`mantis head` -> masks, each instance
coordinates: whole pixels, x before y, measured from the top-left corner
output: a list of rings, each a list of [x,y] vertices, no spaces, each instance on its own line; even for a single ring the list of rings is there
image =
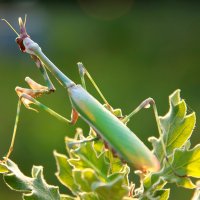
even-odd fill
[[[28,37],[30,38],[31,37],[27,34],[26,29],[26,14],[25,16],[24,23],[21,17],[19,17],[18,22],[19,20],[20,31],[20,35],[7,20],[3,19],[1,20],[4,21],[5,21],[12,30],[16,33],[18,37],[16,39],[17,44],[18,44],[21,51],[24,52],[25,52],[25,47],[23,43],[23,40]]]
[[[24,22],[23,22],[21,17],[19,17],[18,22],[19,20],[20,31],[20,35],[18,35],[17,39],[16,37],[16,42],[19,46],[20,50],[23,52],[25,52],[25,47],[23,43],[23,40],[28,37],[31,37],[27,34],[26,30],[26,26],[25,28],[26,24],[26,14],[25,17]]]

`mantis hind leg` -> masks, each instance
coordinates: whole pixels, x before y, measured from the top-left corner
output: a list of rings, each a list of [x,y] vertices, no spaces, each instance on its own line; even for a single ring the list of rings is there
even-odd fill
[[[155,117],[158,130],[159,134],[159,135],[161,139],[160,142],[161,140],[162,149],[164,153],[164,156],[172,171],[176,176],[181,178],[182,177],[186,177],[186,175],[181,175],[177,174],[170,162],[168,158],[167,151],[166,151],[164,139],[162,130],[160,120],[157,109],[156,104],[153,98],[148,98],[145,100],[129,114],[122,120],[125,123],[127,123],[133,115],[134,116],[137,113],[142,109],[144,108],[148,108],[152,105],[153,110]]]
[[[158,114],[157,108],[155,102],[153,98],[148,98],[141,102],[138,107],[135,108],[137,109],[135,109],[123,119],[124,124],[125,123],[129,121],[131,117],[135,115],[137,113],[142,109],[144,108],[148,108],[152,105],[153,110],[155,117],[156,121],[159,134],[160,137],[162,138],[163,133],[162,132],[160,121]],[[167,155],[167,153],[165,147],[164,141],[162,139],[161,144],[165,155]]]
[[[108,109],[109,110],[112,112],[113,112],[113,109],[112,108],[105,97],[104,96],[101,91],[92,77],[83,65],[83,64],[79,62],[80,63],[77,63],[79,69],[79,73],[81,78],[81,82],[84,89],[86,89],[85,76],[86,75],[96,90],[104,102],[106,106]]]
[[[156,121],[159,134],[160,138],[163,138],[163,133],[161,127],[160,120],[158,114],[157,108],[155,102],[153,98],[148,98],[141,102],[138,107],[135,108],[137,109],[135,109],[122,120],[125,123],[127,123],[133,115],[134,116],[137,113],[142,109],[145,108],[149,108],[151,104],[152,106]],[[167,158],[167,154],[165,146],[163,139],[161,139],[161,143],[164,153],[164,154]]]
[[[85,76],[86,75],[98,93],[102,99],[104,103],[105,108],[106,108],[114,115],[119,119],[120,119],[120,120],[124,118],[122,114],[122,113],[121,109],[117,108],[118,109],[113,109],[111,105],[109,104],[107,100],[104,96],[101,91],[92,77],[83,65],[83,64],[79,62],[78,64],[79,72],[81,78],[81,82],[84,89],[86,89]]]
[[[153,99],[152,98],[148,98],[146,99],[139,104],[140,105],[136,107],[131,113],[124,117],[124,120],[123,118],[122,122],[127,123],[130,119],[132,117],[136,114],[142,109],[145,108],[149,108],[151,104],[154,105],[155,103]],[[157,118],[159,118],[158,116],[156,107],[153,106],[154,114],[155,112],[156,121],[160,120]]]

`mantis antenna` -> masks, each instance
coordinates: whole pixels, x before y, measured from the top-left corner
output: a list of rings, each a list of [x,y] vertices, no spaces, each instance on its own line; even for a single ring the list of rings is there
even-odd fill
[[[18,33],[10,23],[5,19],[0,19],[5,22],[6,22],[9,27],[16,33],[19,38],[20,35]],[[25,24],[26,22],[26,14],[25,16]]]

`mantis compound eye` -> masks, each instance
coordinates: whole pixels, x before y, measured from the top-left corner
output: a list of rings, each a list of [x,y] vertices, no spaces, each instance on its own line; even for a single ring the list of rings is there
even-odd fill
[[[25,52],[25,47],[23,43],[23,39],[21,37],[17,37],[16,40],[15,40],[19,47],[22,52]]]

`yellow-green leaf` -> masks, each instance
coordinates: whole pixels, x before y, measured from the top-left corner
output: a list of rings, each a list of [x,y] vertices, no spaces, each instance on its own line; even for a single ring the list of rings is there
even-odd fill
[[[183,147],[187,142],[190,137],[195,126],[196,118],[195,113],[192,113],[187,115],[187,107],[185,101],[180,98],[180,90],[176,90],[174,93],[169,96],[169,103],[170,107],[168,112],[165,116],[161,117],[160,118],[160,122],[161,128],[163,135],[163,137],[158,139],[155,138],[151,139],[153,145],[154,151],[154,152],[161,161],[164,157],[164,153],[163,148],[161,144],[161,140],[165,141],[164,142],[165,148],[168,156],[172,154],[175,149]]]
[[[66,155],[60,154],[55,151],[54,152],[54,156],[56,160],[57,170],[58,170],[56,174],[57,177],[60,182],[68,188],[75,194],[78,192],[78,186],[75,184],[73,175],[72,174],[72,169],[73,169],[68,162],[68,159]]]

